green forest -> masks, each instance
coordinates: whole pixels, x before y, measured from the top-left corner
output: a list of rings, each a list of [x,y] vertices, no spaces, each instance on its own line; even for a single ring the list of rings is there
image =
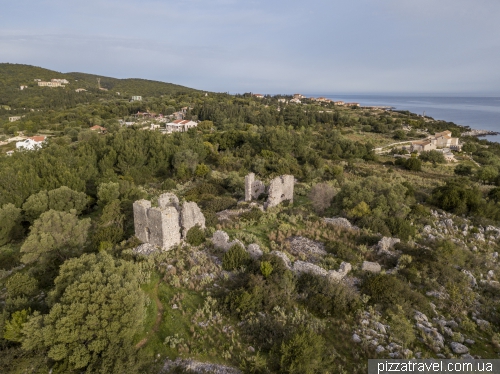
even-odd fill
[[[500,351],[500,267],[498,263],[500,232],[500,144],[461,135],[467,128],[411,113],[371,108],[341,107],[304,98],[301,104],[288,103],[292,96],[280,95],[257,98],[250,93],[234,95],[201,91],[173,84],[137,79],[118,79],[81,73],[60,73],[28,65],[0,64],[0,367],[7,373],[140,373],[193,372],[185,365],[189,360],[226,369],[228,373],[366,373],[368,358],[497,358]],[[203,212],[207,228],[193,227],[179,246],[147,255],[134,250],[142,243],[134,235],[133,202],[144,198],[156,204],[160,194],[172,192],[182,201],[196,202]],[[266,183],[279,175],[294,175],[294,200],[265,210],[266,192],[251,203],[244,201],[245,176],[251,172]],[[447,162],[439,151],[411,153],[391,144],[420,139],[447,129],[464,144],[461,151],[453,152],[457,162]],[[150,126],[165,126],[159,119],[184,110],[184,118],[199,123],[189,131],[167,134]],[[44,146],[34,151],[15,151],[14,136],[46,135]],[[327,273],[349,264],[352,270],[339,282],[316,273],[292,271],[301,262]],[[221,229],[235,242],[227,251],[217,248],[210,238]],[[65,87],[39,87],[35,80],[67,79]],[[246,248],[255,243],[262,253],[254,257]],[[105,134],[90,130],[95,124],[106,128]],[[142,96],[142,101],[132,101],[132,96]]]

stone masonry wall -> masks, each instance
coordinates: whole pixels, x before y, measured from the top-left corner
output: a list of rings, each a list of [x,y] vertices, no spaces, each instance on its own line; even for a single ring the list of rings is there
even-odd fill
[[[271,180],[268,190],[268,199],[265,205],[266,208],[275,206],[286,200],[287,200],[293,203],[294,183],[294,175],[283,175]],[[255,179],[255,173],[249,173],[245,178],[245,201],[249,202],[253,199],[259,198],[257,197],[266,191],[265,185],[260,181]]]
[[[205,218],[203,214],[198,206],[195,202],[187,202],[182,205],[181,216],[182,236],[185,238],[189,229],[197,225],[199,225],[201,229],[205,229]]]
[[[282,202],[287,200],[293,203],[294,183],[294,175],[282,175],[271,180],[269,187],[268,195],[268,200],[266,204],[266,208],[272,207],[278,205]]]
[[[205,229],[205,218],[195,202],[184,203],[181,208],[177,196],[171,193],[167,193],[160,196],[158,200],[158,207],[151,207],[151,202],[146,200],[140,200],[133,203],[135,233],[136,237],[143,242],[157,246],[167,250],[180,243],[187,233],[190,228],[198,224]]]
[[[260,194],[265,193],[265,187],[264,183],[259,180],[255,180],[255,174],[253,173],[249,173],[245,178],[245,201],[249,202],[253,199],[257,199],[258,198]]]

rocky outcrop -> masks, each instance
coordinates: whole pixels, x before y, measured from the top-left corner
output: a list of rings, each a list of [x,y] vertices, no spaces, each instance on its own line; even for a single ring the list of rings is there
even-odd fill
[[[316,241],[300,236],[294,236],[287,239],[290,244],[290,249],[289,251],[292,255],[297,256],[303,260],[314,263],[317,262],[327,254],[324,248],[324,244],[320,242]]]
[[[205,218],[203,214],[198,206],[195,202],[187,202],[182,205],[181,216],[182,236],[185,238],[188,231],[194,226],[199,225],[201,229],[205,229]]]
[[[342,280],[352,269],[352,268],[351,264],[346,262],[342,262],[339,268],[340,269],[336,271],[332,270],[328,271],[328,278],[330,281],[334,281],[336,282]]]
[[[379,273],[381,270],[381,266],[379,263],[375,262],[364,261],[362,264],[362,266],[361,270],[370,272],[375,273]]]
[[[262,258],[263,253],[258,244],[253,243],[248,246],[247,251],[253,259],[259,259],[261,256]]]
[[[291,262],[287,255],[283,252],[274,250],[270,254],[278,257],[281,258],[284,264],[287,269],[291,269]]]
[[[457,354],[465,354],[469,352],[468,348],[464,345],[458,342],[453,342],[449,344],[453,352]]]
[[[316,275],[321,276],[328,276],[328,271],[316,265],[306,262],[298,260],[294,262],[293,267],[293,272],[297,273],[298,274],[307,273]]]
[[[245,248],[244,244],[240,241],[239,240],[229,241],[230,240],[229,235],[225,232],[221,230],[217,230],[213,235],[212,239],[212,243],[213,243],[215,248],[224,250],[225,251],[229,250],[234,244],[238,244],[243,248]]]
[[[472,287],[477,287],[477,283],[476,279],[473,274],[469,271],[464,269],[462,269],[462,273],[464,273],[469,279],[471,288]]]
[[[155,246],[149,243],[146,243],[142,244],[133,249],[133,252],[137,254],[148,255],[158,251],[158,247]]]
[[[389,251],[393,249],[394,245],[400,242],[400,239],[396,238],[387,237],[383,237],[378,243],[378,250],[379,248],[378,254],[393,254]]]
[[[189,359],[182,359],[178,358],[174,361],[168,360],[164,365],[160,373],[163,374],[170,373],[180,369],[183,372],[197,374],[241,374],[241,371],[235,368],[227,366],[217,364],[200,362]]]
[[[358,230],[359,228],[358,227],[351,224],[350,221],[345,218],[339,217],[334,217],[332,218],[323,218],[324,222],[328,223],[341,228],[346,229]]]
[[[146,200],[137,200],[133,205],[135,233],[136,237],[143,242],[147,243],[160,247],[165,250],[169,249],[173,246],[178,245],[192,226],[199,224],[203,229],[205,226],[205,219],[195,202],[185,203],[181,208],[178,197],[171,193],[164,193],[158,199],[158,207],[152,207],[150,201]]]

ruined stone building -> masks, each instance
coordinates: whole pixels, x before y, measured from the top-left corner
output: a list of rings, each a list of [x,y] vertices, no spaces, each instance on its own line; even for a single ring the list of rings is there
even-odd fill
[[[204,229],[205,227],[205,218],[196,203],[192,202],[187,202],[181,205],[176,195],[172,193],[161,194],[158,200],[158,207],[152,207],[150,201],[146,200],[141,200],[134,202],[133,206],[134,216],[135,236],[143,242],[157,246],[167,250],[181,242],[186,236],[189,229],[197,225]]]
[[[271,180],[268,189],[267,187],[268,199],[265,205],[266,208],[272,207],[278,205],[284,201],[289,201],[293,204],[294,184],[294,175],[282,175]],[[263,182],[255,179],[255,173],[250,173],[245,178],[245,201],[249,202],[259,197],[259,195],[266,192],[266,188]]]

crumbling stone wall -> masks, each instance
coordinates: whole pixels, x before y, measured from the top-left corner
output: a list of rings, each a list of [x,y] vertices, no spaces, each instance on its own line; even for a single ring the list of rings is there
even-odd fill
[[[287,200],[293,203],[294,183],[294,175],[283,175],[271,180],[268,190],[268,199],[265,205],[266,208],[278,205],[282,202]],[[266,191],[265,185],[260,181],[255,179],[255,173],[250,173],[245,178],[245,201],[249,202],[253,199],[258,198],[258,196]]]
[[[266,208],[272,207],[278,205],[282,202],[287,200],[293,203],[294,183],[294,175],[282,175],[271,180],[269,187],[268,195],[268,200],[266,204]]]
[[[195,202],[187,202],[182,205],[181,216],[182,236],[185,238],[189,229],[197,225],[199,225],[201,229],[205,229],[205,218],[203,214],[198,206]]]
[[[146,200],[140,200],[133,203],[135,233],[136,237],[143,242],[157,246],[167,250],[174,246],[179,244],[185,236],[190,228],[198,224],[205,229],[205,218],[196,203],[192,202],[180,205],[177,196],[171,193],[161,194],[158,200],[158,207],[151,207],[151,202]]]
[[[258,198],[260,194],[265,193],[265,187],[264,183],[259,180],[255,180],[255,174],[253,173],[249,173],[245,178],[245,201],[249,202],[253,199],[257,199]]]

